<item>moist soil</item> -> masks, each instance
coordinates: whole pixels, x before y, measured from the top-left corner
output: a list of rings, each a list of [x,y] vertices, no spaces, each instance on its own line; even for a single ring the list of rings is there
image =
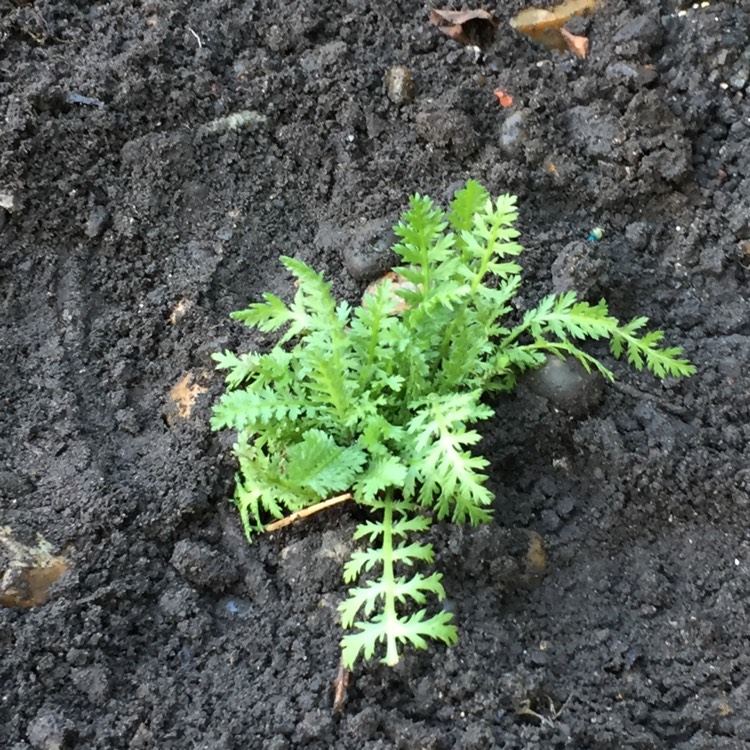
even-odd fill
[[[750,412],[748,267],[750,263],[750,7],[745,0],[705,3],[608,0],[591,16],[572,19],[567,28],[591,40],[589,59],[543,48],[509,27],[519,0],[495,9],[500,24],[493,42],[478,54],[431,26],[423,3],[358,0],[338,3],[151,0],[1,0],[0,5],[0,202],[1,336],[0,525],[18,541],[42,536],[70,568],[36,607],[0,607],[0,748],[23,749],[462,748],[732,749],[750,747],[748,608],[750,600]],[[694,378],[662,381],[615,363],[616,384],[550,400],[534,380],[493,401],[497,416],[483,426],[496,521],[480,530],[436,525],[430,534],[461,635],[456,647],[408,653],[397,667],[361,663],[352,674],[342,712],[332,711],[340,635],[335,607],[346,592],[340,573],[357,515],[344,505],[247,545],[232,504],[232,436],[210,432],[209,414],[224,385],[212,367],[212,351],[268,347],[273,339],[250,332],[227,316],[268,290],[289,299],[294,289],[277,256],[293,254],[325,272],[339,298],[354,301],[387,262],[388,230],[416,191],[445,202],[468,177],[519,198],[526,284],[517,300],[518,315],[549,291],[574,288],[591,301],[605,295],[618,318],[646,315],[698,365]],[[504,108],[493,93],[498,87],[514,99]]]

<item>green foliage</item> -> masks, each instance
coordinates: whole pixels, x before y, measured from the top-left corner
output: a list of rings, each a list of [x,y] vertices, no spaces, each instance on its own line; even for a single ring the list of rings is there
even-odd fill
[[[235,499],[248,538],[270,518],[279,518],[347,490],[369,515],[354,535],[367,546],[354,554],[343,570],[346,583],[353,585],[341,607],[343,660],[350,668],[358,658],[381,654],[385,663],[396,664],[405,644],[426,649],[429,639],[453,644],[458,636],[450,614],[433,606],[445,596],[439,572],[424,575],[414,567],[432,565],[433,549],[419,539],[434,518],[477,524],[491,520],[493,496],[485,485],[487,461],[471,451],[481,437],[473,426],[494,414],[481,398],[487,391],[512,391],[519,373],[542,366],[548,356],[571,357],[610,380],[615,376],[608,368],[578,346],[586,339],[608,339],[612,355],[660,377],[691,375],[695,370],[676,347],[661,348],[662,332],[642,333],[647,320],[641,316],[624,325],[611,315],[604,300],[594,305],[577,299],[574,292],[546,297],[513,326],[511,301],[521,285],[521,268],[514,260],[522,251],[513,225],[517,217],[514,197],[505,194],[493,202],[482,186],[472,180],[456,196],[447,214],[425,196],[415,195],[395,231],[399,239],[394,248],[403,264],[395,270],[408,282],[397,289],[386,280],[355,309],[332,298],[328,282],[301,261],[284,256],[281,261],[299,283],[290,305],[270,294],[232,317],[265,332],[286,329],[270,353],[237,355],[229,351],[214,355],[218,369],[225,370],[227,391],[215,407],[212,428],[237,430],[236,455],[239,463]]]

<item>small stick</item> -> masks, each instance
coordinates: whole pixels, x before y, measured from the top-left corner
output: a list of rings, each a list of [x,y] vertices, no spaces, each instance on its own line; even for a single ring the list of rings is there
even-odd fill
[[[345,501],[352,498],[351,493],[347,493],[322,501],[316,504],[295,512],[284,518],[267,525],[264,530],[267,532],[272,532],[291,524],[298,520],[312,515],[320,511]]]
[[[333,712],[337,714],[342,712],[347,700],[347,690],[350,682],[351,672],[344,665],[342,661],[338,668],[336,676],[333,681],[334,700],[333,705]]]

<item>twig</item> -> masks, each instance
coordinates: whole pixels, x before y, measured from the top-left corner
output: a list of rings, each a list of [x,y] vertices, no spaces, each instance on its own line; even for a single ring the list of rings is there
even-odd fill
[[[198,44],[199,49],[202,49],[203,45],[200,37],[192,28],[188,27],[187,26],[187,30],[193,35],[196,40]]]
[[[267,525],[264,530],[267,532],[272,532],[291,524],[298,520],[312,515],[320,511],[330,507],[344,502],[352,497],[351,493],[346,493],[320,502],[316,504],[295,512],[284,518]]]
[[[347,700],[347,690],[350,682],[351,672],[344,665],[341,661],[336,676],[333,681],[334,700],[333,705],[333,712],[338,714],[342,712]]]

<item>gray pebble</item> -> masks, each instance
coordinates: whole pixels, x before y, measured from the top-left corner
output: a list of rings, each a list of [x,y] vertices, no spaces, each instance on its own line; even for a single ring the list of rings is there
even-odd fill
[[[618,61],[609,65],[606,69],[605,73],[607,77],[616,80],[621,79],[630,80],[641,86],[647,85],[653,82],[658,76],[657,71],[651,68],[647,68],[641,65],[628,63],[622,61]]]
[[[391,248],[397,240],[392,228],[393,222],[387,219],[376,219],[367,222],[356,229],[343,250],[343,261],[348,272],[356,281],[370,281],[384,274],[393,266],[397,259]]]
[[[602,377],[597,373],[587,373],[580,363],[573,359],[563,361],[551,356],[541,368],[526,375],[524,381],[527,387],[534,393],[548,400],[556,407],[574,416],[585,416],[601,399],[603,388]]]
[[[529,651],[529,655],[531,663],[535,666],[539,667],[547,665],[549,662],[549,655],[540,649],[534,648]]]
[[[86,226],[86,235],[90,238],[95,238],[102,234],[107,227],[110,221],[110,214],[106,207],[97,204],[91,211]]]
[[[527,135],[527,127],[526,129],[527,117],[523,111],[518,111],[507,117],[502,124],[500,134],[500,144],[503,149],[509,152],[514,152],[521,146],[526,139]]]

